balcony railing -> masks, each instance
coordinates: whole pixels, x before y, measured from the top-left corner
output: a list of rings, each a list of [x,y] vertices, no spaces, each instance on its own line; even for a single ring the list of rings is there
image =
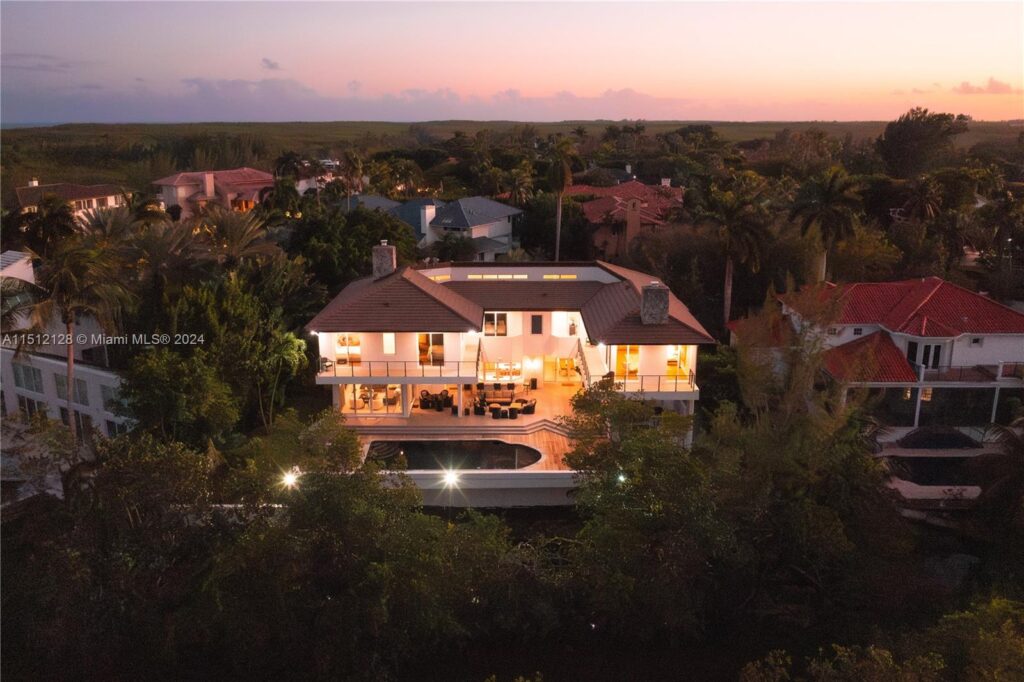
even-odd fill
[[[602,377],[602,380],[611,380],[617,390],[630,393],[639,392],[650,393],[673,392],[686,392],[695,390],[695,374],[691,371],[683,371],[670,375],[621,375],[610,372]]]
[[[991,365],[951,366],[941,366],[937,368],[926,367],[916,364],[912,364],[920,380],[922,383],[940,382],[986,383],[1012,379],[1024,379],[1024,363],[1013,363],[1001,362]]]
[[[340,378],[360,378],[364,377],[419,378],[442,377],[472,378],[477,376],[478,360],[451,361],[441,361],[430,364],[421,364],[417,361],[394,361],[366,360],[355,363],[339,363],[326,358],[321,358],[319,376],[332,376]]]

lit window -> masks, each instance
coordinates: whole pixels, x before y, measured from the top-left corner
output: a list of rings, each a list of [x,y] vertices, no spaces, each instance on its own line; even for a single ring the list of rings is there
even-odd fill
[[[442,274],[438,275],[434,275],[429,278],[436,282],[442,282],[451,280],[451,275],[447,274]]]
[[[479,274],[468,274],[467,277],[468,280],[479,280],[483,279],[483,275]]]
[[[485,312],[484,317],[484,336],[507,336],[507,313],[501,312]]]
[[[921,400],[925,402],[931,401],[933,392],[933,388],[927,387],[922,389],[921,394]]]
[[[395,333],[383,333],[382,338],[383,353],[387,355],[394,355],[396,351],[396,342]]]
[[[514,274],[512,279],[519,280],[524,280],[528,279],[528,275],[526,274]]]
[[[511,274],[500,274],[496,277],[500,280],[509,280],[513,279],[513,275]]]
[[[542,279],[549,280],[570,280],[577,279],[577,274],[545,274]]]

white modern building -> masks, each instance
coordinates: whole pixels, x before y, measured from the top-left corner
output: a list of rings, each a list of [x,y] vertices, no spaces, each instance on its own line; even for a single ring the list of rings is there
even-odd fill
[[[28,416],[43,413],[66,424],[74,418],[81,432],[87,433],[94,429],[108,436],[113,436],[126,430],[126,419],[115,412],[121,378],[107,367],[106,346],[99,341],[102,332],[93,320],[82,320],[74,325],[74,334],[85,339],[81,344],[76,341],[74,351],[75,365],[71,412],[67,406],[68,393],[66,357],[67,345],[61,342],[67,330],[56,321],[40,333],[54,342],[19,348],[14,341],[0,345],[0,401],[5,416],[20,412]],[[34,283],[31,260],[27,254],[8,250],[0,256],[2,263],[1,278],[12,277]]]
[[[320,365],[317,382],[330,388],[334,404],[366,441],[372,455],[390,440],[443,441],[489,439],[530,449],[530,456],[510,471],[475,471],[470,475],[479,491],[469,503],[479,506],[504,506],[510,504],[565,504],[574,476],[562,460],[569,447],[560,417],[571,413],[570,399],[581,389],[602,381],[629,396],[656,402],[656,410],[692,414],[700,392],[696,379],[697,346],[714,340],[664,284],[649,275],[601,262],[563,263],[453,263],[421,268],[397,266],[394,246],[374,247],[374,275],[351,283],[307,325],[320,346]],[[412,471],[430,503],[449,503],[431,496],[442,493],[435,470]],[[463,468],[489,469],[486,460]]]

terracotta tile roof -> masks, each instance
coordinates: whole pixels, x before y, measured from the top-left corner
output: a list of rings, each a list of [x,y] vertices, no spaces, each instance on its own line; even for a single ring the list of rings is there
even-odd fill
[[[42,185],[19,187],[15,190],[19,205],[23,208],[31,206],[37,206],[42,198],[47,195],[54,195],[66,201],[80,200],[120,195],[125,191],[121,186],[109,184],[83,185],[68,183],[54,183]]]
[[[858,283],[836,286],[827,290],[827,295],[839,296],[842,306],[838,324],[877,324],[891,331],[925,337],[953,337],[965,334],[990,334],[1013,333],[1024,334],[1024,315],[991,299],[936,277],[919,279],[876,283]]]
[[[424,276],[408,266],[403,266],[390,275],[376,280],[370,277],[357,280],[346,287],[305,327],[310,330],[332,332],[391,332],[426,331],[434,332],[480,330],[484,311],[480,306]]]
[[[659,185],[648,185],[634,180],[609,187],[599,187],[587,185],[572,185],[566,191],[567,196],[592,196],[596,198],[582,203],[581,208],[590,223],[602,223],[617,219],[624,218],[627,203],[631,198],[640,201],[639,209],[642,222],[662,224],[671,208],[681,206],[683,199],[683,188],[664,187]]]
[[[879,331],[828,350],[824,354],[824,368],[831,376],[840,381],[847,382],[899,383],[913,383],[918,381],[918,376],[903,354],[894,343],[888,333]]]
[[[253,184],[272,185],[275,177],[270,173],[247,167],[227,170],[181,172],[156,180],[152,184],[160,186],[185,186],[196,185],[201,186],[204,182],[204,177],[207,172],[213,172],[215,184],[232,185],[249,185]]]

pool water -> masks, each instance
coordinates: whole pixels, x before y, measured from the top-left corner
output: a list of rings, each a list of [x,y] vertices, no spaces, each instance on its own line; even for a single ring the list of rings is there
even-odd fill
[[[920,485],[931,486],[953,486],[982,485],[985,481],[967,465],[969,458],[953,457],[890,457],[892,472],[898,477]]]
[[[452,469],[461,470],[488,469],[509,470],[520,469],[534,464],[540,460],[541,452],[527,446],[492,440],[420,440],[416,441],[371,441],[366,457],[389,469],[397,468],[401,457],[405,458],[408,470],[429,470]]]

